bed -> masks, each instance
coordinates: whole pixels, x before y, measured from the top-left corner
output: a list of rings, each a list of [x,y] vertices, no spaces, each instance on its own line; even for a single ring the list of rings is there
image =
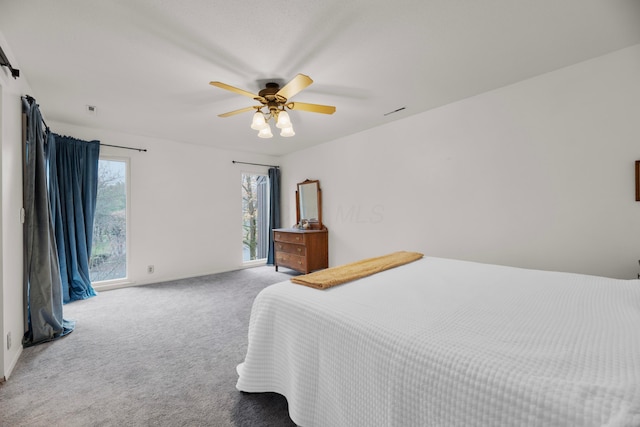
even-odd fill
[[[238,365],[238,389],[245,392],[275,392],[286,396],[292,421],[302,426],[640,426],[640,281],[525,269],[430,257],[321,291],[287,281],[266,287],[255,299],[250,318],[248,349],[244,362]]]

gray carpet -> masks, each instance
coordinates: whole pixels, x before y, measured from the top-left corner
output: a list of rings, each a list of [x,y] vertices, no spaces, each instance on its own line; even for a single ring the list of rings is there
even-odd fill
[[[274,393],[249,394],[236,391],[236,365],[244,360],[247,344],[247,333],[251,304],[258,292],[267,285],[289,279],[289,272],[275,272],[273,267],[259,267],[190,279],[102,292],[97,297],[64,305],[64,318],[78,321],[74,332],[60,340],[25,349],[10,379],[0,386],[0,426],[294,426],[288,415],[286,398]]]

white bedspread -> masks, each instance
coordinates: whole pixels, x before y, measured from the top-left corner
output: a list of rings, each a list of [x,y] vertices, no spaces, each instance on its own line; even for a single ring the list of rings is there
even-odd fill
[[[256,298],[251,315],[248,352],[244,362],[238,368],[237,389],[248,392],[277,392],[287,397],[291,419],[301,426],[608,426],[640,426],[640,282],[564,273],[547,272],[427,257],[416,262],[326,290],[318,290],[284,281],[264,289]]]

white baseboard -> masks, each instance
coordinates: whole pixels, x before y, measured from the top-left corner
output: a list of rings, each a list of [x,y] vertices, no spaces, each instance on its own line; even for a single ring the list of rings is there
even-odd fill
[[[171,276],[172,277],[163,277],[155,280],[135,281],[124,281],[101,284],[94,284],[93,287],[97,292],[117,289],[135,286],[144,286],[144,285],[161,283],[203,276],[250,268],[261,266],[265,266],[266,264],[265,260],[261,260],[257,261],[253,261],[244,263],[241,265],[234,268],[221,269],[217,270],[212,270],[195,274]]]
[[[21,343],[13,359],[9,365],[9,366],[2,381],[0,381],[1,382],[6,381],[10,378],[10,376],[18,361],[22,353],[23,349]]]

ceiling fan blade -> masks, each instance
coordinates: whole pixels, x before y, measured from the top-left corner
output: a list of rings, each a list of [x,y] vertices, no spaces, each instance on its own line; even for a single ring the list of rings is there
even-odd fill
[[[318,113],[329,114],[333,114],[336,110],[336,106],[331,106],[314,104],[295,102],[287,104],[287,107],[292,110],[298,110]]]
[[[313,83],[313,80],[309,77],[302,74],[298,74],[290,81],[276,93],[276,96],[288,99],[292,97]]]
[[[218,115],[220,117],[227,117],[246,112],[256,109],[260,108],[259,107],[255,107],[251,106],[253,107],[247,107],[229,112]]]
[[[260,98],[259,95],[231,86],[221,82],[213,81],[210,84],[217,87],[230,91],[249,97],[253,99],[258,98]]]

